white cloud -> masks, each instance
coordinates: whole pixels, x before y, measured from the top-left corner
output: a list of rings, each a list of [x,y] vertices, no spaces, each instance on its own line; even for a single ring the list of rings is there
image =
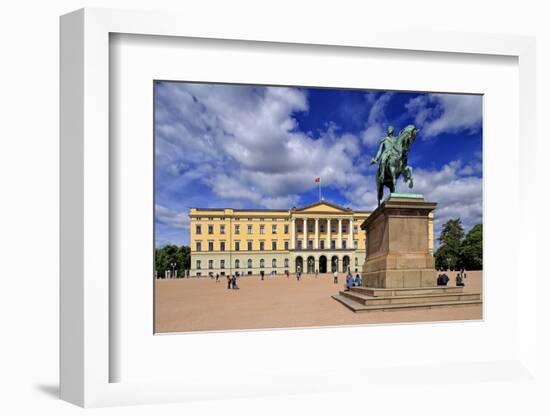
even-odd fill
[[[423,194],[425,199],[438,204],[435,213],[435,228],[436,238],[439,234],[442,224],[453,218],[460,218],[466,232],[476,224],[482,222],[483,209],[482,198],[482,190],[483,182],[482,178],[477,176],[465,175],[465,171],[476,170],[479,166],[476,161],[463,167],[461,162],[457,160],[445,165],[441,170],[429,170],[419,169],[413,172],[414,184],[413,192]],[[411,192],[407,185],[400,180],[397,187],[397,192]]]
[[[180,213],[158,204],[155,204],[155,219],[161,223],[168,225],[175,228],[182,229],[189,229],[189,220],[188,216],[186,212],[180,212]]]
[[[478,95],[436,94],[427,94],[411,99],[405,106],[409,113],[415,118],[415,122],[421,129],[421,137],[428,138],[434,137],[442,133],[455,133],[460,132],[473,133],[478,131],[481,126],[482,116],[482,97]]]
[[[339,133],[337,126],[329,123],[321,136],[315,139],[299,130],[293,113],[308,111],[307,93],[297,88],[260,88],[226,85],[186,84],[161,85],[157,95],[157,164],[168,174],[186,176],[190,180],[198,180],[210,187],[214,194],[226,200],[245,200],[269,208],[276,204],[297,203],[297,194],[314,187],[314,178],[320,175],[324,186],[346,186],[356,180],[354,160],[360,153],[360,141],[355,135]]]
[[[369,114],[365,128],[361,133],[361,137],[364,144],[370,147],[373,147],[380,142],[380,140],[384,135],[384,125],[387,124],[387,119],[385,116],[385,110],[393,94],[394,93],[385,93],[376,99],[376,93],[368,93],[365,97],[367,102],[371,104]]]

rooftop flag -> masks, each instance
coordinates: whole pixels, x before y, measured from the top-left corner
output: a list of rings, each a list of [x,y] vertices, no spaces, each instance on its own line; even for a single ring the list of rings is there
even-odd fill
[[[315,180],[315,184],[316,182],[319,186],[319,201],[323,200],[322,199],[321,194],[321,179],[320,177],[316,177]]]

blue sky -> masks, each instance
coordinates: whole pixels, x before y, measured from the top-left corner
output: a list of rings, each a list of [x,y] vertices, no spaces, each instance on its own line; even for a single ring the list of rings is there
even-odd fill
[[[415,93],[314,88],[274,87],[171,82],[157,81],[155,85],[155,240],[157,247],[169,244],[189,244],[188,210],[193,207],[278,208],[286,209],[318,201],[318,191],[314,179],[321,176],[324,199],[356,209],[374,209],[376,205],[375,175],[376,167],[369,164],[388,125],[393,125],[397,133],[408,124],[414,124],[421,130],[409,153],[409,163],[414,169],[414,192],[424,194],[425,198],[439,204],[435,213],[437,236],[442,223],[451,218],[461,217],[466,231],[482,220],[482,96],[471,95]],[[397,191],[411,192],[400,179]]]

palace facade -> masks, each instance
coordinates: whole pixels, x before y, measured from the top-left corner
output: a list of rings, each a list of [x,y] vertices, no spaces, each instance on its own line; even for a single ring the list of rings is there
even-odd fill
[[[370,213],[366,211],[354,211],[326,201],[323,201],[302,207],[294,207],[287,210],[212,208],[190,208],[191,276],[225,275],[237,272],[256,276],[262,271],[267,275],[272,273],[281,274],[285,272],[321,273],[334,272],[361,271],[366,256],[365,245],[366,235],[359,227]],[[433,236],[433,222],[430,221],[430,236]],[[433,246],[433,237],[430,238],[430,250]]]

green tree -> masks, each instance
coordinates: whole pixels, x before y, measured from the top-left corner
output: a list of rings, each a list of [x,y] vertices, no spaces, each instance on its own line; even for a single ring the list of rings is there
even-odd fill
[[[163,277],[165,270],[172,270],[171,263],[177,263],[175,268],[178,272],[178,276],[182,276],[183,271],[190,268],[190,247],[187,246],[167,245],[163,247],[155,249],[155,267],[160,277]]]
[[[483,270],[483,261],[482,224],[477,224],[470,230],[463,240],[461,246],[461,262],[463,267],[469,270]]]
[[[464,237],[464,232],[460,218],[448,220],[443,226],[441,233],[438,239],[439,243],[439,247],[435,254],[435,260],[436,268],[455,270],[462,266],[461,261],[461,253],[462,241]]]

